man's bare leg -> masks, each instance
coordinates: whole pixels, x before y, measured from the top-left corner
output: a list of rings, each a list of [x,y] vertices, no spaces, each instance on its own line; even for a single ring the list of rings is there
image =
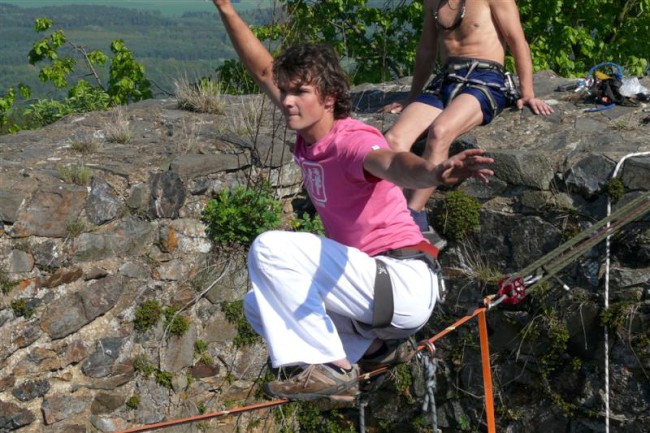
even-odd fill
[[[441,109],[419,102],[411,102],[403,111],[395,123],[385,135],[387,141],[392,150],[408,152],[421,134],[426,131],[438,116],[442,113]]]
[[[446,160],[449,156],[449,149],[452,142],[461,135],[482,124],[483,116],[479,102],[473,95],[462,94],[457,97],[438,115],[430,126],[423,158],[438,164]],[[422,211],[435,188],[414,190],[408,197],[408,207],[415,211]]]

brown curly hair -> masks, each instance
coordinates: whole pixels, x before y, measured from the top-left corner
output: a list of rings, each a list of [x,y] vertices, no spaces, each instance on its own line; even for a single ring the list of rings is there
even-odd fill
[[[334,119],[340,119],[349,117],[352,105],[349,80],[348,76],[340,65],[338,55],[330,46],[324,44],[304,43],[289,47],[273,61],[273,75],[275,84],[286,82],[299,85],[308,84],[316,87],[322,100],[329,95],[335,99],[334,110]]]

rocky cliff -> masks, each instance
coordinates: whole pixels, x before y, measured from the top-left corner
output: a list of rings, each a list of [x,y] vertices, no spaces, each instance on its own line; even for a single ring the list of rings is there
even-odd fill
[[[293,134],[284,128],[280,114],[261,96],[225,97],[225,115],[201,114],[178,109],[176,100],[149,100],[115,111],[73,115],[45,128],[0,138],[0,432],[114,432],[134,426],[227,409],[261,398],[255,392],[267,373],[265,349],[261,343],[242,339],[243,325],[237,302],[248,289],[244,255],[215,249],[200,218],[207,202],[221,191],[261,176],[270,179],[284,201],[287,216],[304,200],[298,172],[289,155]],[[503,112],[491,125],[477,128],[454,143],[454,150],[476,146],[487,149],[494,158],[496,175],[488,187],[473,181],[436,193],[430,203],[432,221],[443,231],[449,193],[459,191],[479,201],[478,225],[451,242],[441,256],[450,294],[418,337],[426,339],[475,309],[483,297],[494,292],[501,275],[514,274],[605,217],[611,201],[613,211],[650,188],[650,110],[643,105],[586,113],[573,92],[554,92],[556,87],[569,81],[547,72],[535,75],[536,93],[553,104],[554,115],[539,118],[527,110]],[[648,215],[615,233],[608,250],[602,242],[563,265],[558,277],[540,285],[521,305],[496,307],[487,313],[498,432],[605,432],[605,401],[609,400],[611,432],[650,432],[650,229]],[[485,431],[483,388],[477,324],[472,320],[437,343],[437,426],[444,432]],[[431,416],[420,407],[425,394],[422,366],[416,361],[387,375],[384,383],[366,397],[365,422],[368,431],[430,432]],[[292,431],[299,423],[303,431],[358,431],[358,411],[350,408],[329,415],[327,426],[307,417],[305,409],[288,406],[169,428],[164,431]],[[377,114],[379,106],[403,96],[406,82],[355,87],[355,116],[385,131],[398,116]],[[166,317],[148,323],[158,307]],[[605,359],[609,362],[609,393],[605,383]],[[459,219],[473,211],[473,206],[454,215]],[[605,357],[605,328],[610,352]],[[615,170],[620,183],[610,182]]]

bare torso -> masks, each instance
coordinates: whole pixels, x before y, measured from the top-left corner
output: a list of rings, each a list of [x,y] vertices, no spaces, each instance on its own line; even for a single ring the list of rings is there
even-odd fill
[[[448,57],[466,57],[486,59],[503,64],[505,55],[505,43],[499,32],[493,19],[488,0],[433,0],[433,15],[438,17],[431,25],[435,26],[442,61],[445,62]],[[460,17],[464,6],[465,12],[461,21]]]

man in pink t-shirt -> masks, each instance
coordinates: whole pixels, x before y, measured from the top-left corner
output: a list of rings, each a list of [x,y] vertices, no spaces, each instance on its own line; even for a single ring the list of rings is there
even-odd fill
[[[433,265],[438,251],[426,241],[410,216],[401,187],[414,189],[454,183],[472,175],[486,182],[492,172],[483,165],[493,161],[477,149],[467,150],[436,166],[409,152],[393,152],[378,130],[350,117],[351,103],[348,80],[333,50],[325,45],[303,44],[286,49],[275,61],[235,11],[230,0],[213,0],[234,46],[243,64],[285,116],[288,127],[298,133],[293,155],[302,172],[305,186],[323,222],[327,237],[306,233],[271,231],[262,234],[252,243],[248,257],[248,268],[252,287],[244,301],[245,314],[254,329],[265,339],[273,367],[296,365],[303,367],[301,372],[287,379],[270,382],[263,387],[269,395],[297,400],[329,399],[339,401],[352,401],[358,394],[358,363],[367,366],[403,362],[413,354],[397,343],[418,331],[427,321],[439,297],[439,276]]]

